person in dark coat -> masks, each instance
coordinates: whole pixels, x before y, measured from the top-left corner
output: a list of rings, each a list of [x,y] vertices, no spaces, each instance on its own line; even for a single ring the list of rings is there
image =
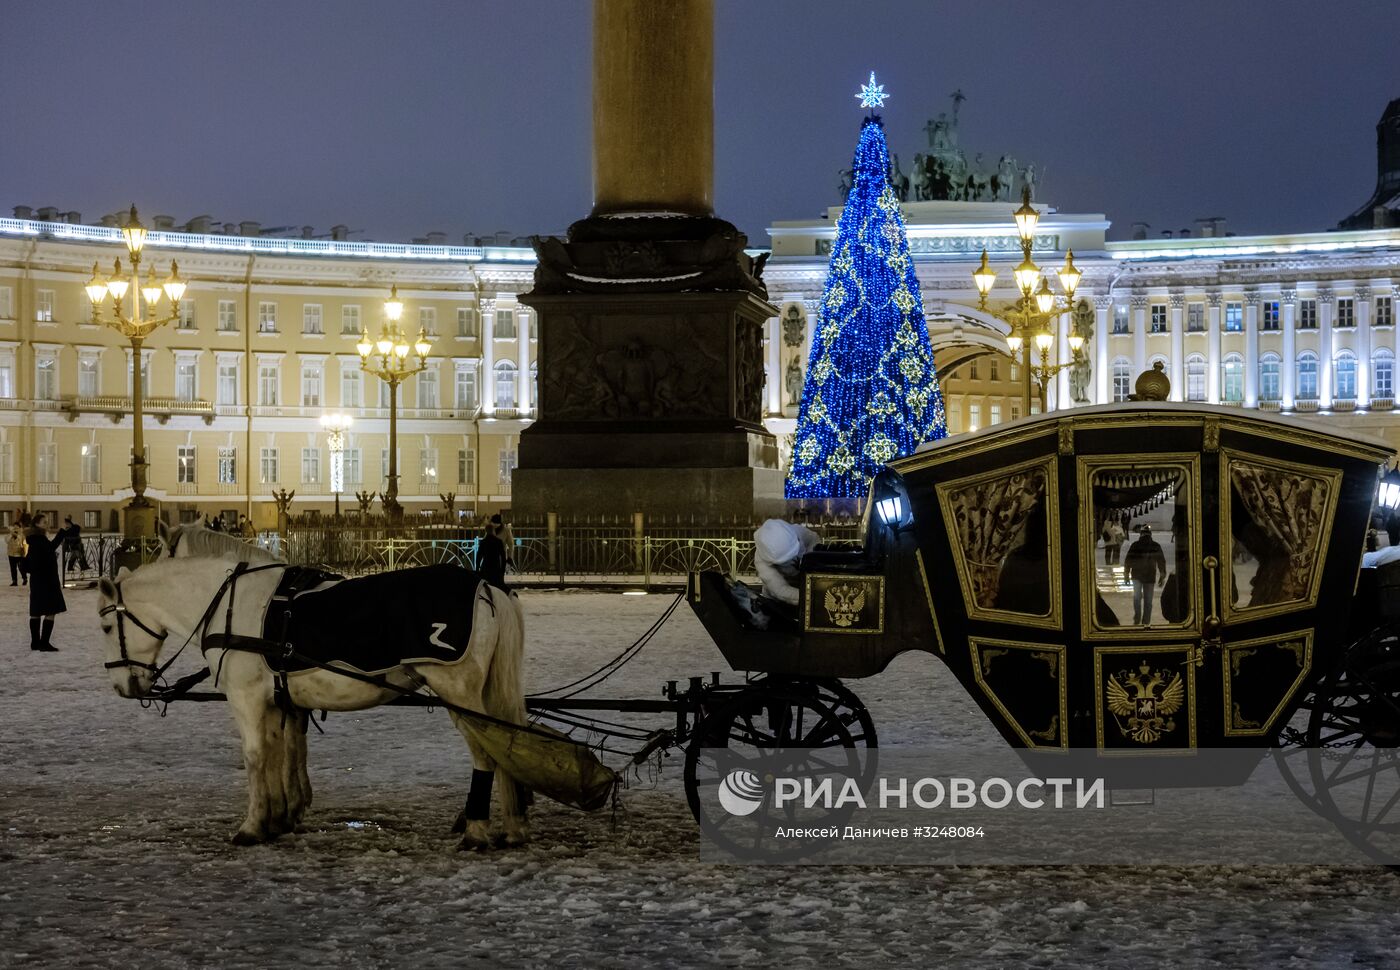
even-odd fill
[[[1153,598],[1158,583],[1165,584],[1167,576],[1167,568],[1163,548],[1153,539],[1150,527],[1142,526],[1138,528],[1139,537],[1130,547],[1123,561],[1128,578],[1133,582],[1134,625],[1151,625]]]
[[[28,548],[26,558],[30,576],[30,608],[31,650],[47,652],[57,652],[50,640],[56,614],[66,611],[58,565],[59,538],[48,535],[46,528],[46,516],[41,513],[34,516],[33,525],[27,537]]]
[[[62,543],[68,569],[77,568],[85,572],[90,568],[83,547],[81,537],[81,529],[73,520],[71,516],[64,516],[64,526],[58,531],[58,537]]]
[[[492,584],[503,590],[508,589],[505,578],[507,565],[513,564],[508,546],[509,530],[503,523],[501,515],[497,513],[491,517],[480,544],[479,568],[482,577]]]

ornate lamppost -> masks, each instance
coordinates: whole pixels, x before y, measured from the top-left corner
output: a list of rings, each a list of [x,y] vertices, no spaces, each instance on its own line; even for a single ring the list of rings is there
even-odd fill
[[[103,279],[95,263],[92,277],[85,287],[91,303],[94,323],[102,323],[118,331],[130,341],[132,354],[132,391],[133,445],[130,465],[133,496],[125,510],[125,535],[129,538],[141,538],[155,535],[155,508],[146,498],[147,472],[143,431],[143,408],[142,349],[145,339],[158,328],[178,318],[180,301],[186,288],[185,282],[179,277],[177,264],[172,260],[170,273],[163,282],[157,282],[154,265],[149,267],[146,282],[141,284],[139,269],[147,231],[138,219],[136,207],[132,205],[121,231],[130,257],[130,276],[126,278],[119,258],[115,261],[111,277]],[[104,319],[101,309],[110,295],[113,317]],[[160,316],[157,309],[163,294],[169,301],[169,311]],[[132,294],[131,313],[127,313],[123,305],[129,288]]]
[[[1083,274],[1074,265],[1072,251],[1067,251],[1064,266],[1056,272],[1065,296],[1065,306],[1057,306],[1057,296],[1050,288],[1046,277],[1031,258],[1035,232],[1041,213],[1030,205],[1029,188],[1023,189],[1022,206],[1013,213],[1022,248],[1023,260],[1012,272],[1021,296],[1012,303],[998,308],[989,308],[987,298],[996,280],[996,272],[990,267],[987,250],[982,251],[981,265],[972,273],[979,295],[979,309],[1009,324],[1013,330],[1007,339],[1011,357],[1025,368],[1023,397],[1025,412],[1030,414],[1032,378],[1038,384],[1040,409],[1044,414],[1048,403],[1048,385],[1055,375],[1078,361],[1083,349],[1084,337],[1075,331],[1067,335],[1073,359],[1051,365],[1049,357],[1055,342],[1058,316],[1073,311],[1075,292]],[[1033,363],[1032,344],[1038,353],[1038,364]]]
[[[330,472],[330,486],[334,495],[335,505],[334,513],[336,521],[340,521],[340,495],[344,487],[344,474],[343,461],[346,433],[353,423],[353,418],[349,415],[336,412],[323,414],[320,419],[320,423],[327,433],[327,441],[331,459]]]
[[[412,344],[403,333],[399,322],[403,313],[403,303],[397,298],[396,284],[391,290],[391,295],[384,305],[385,321],[377,338],[372,342],[366,328],[356,348],[362,359],[362,370],[378,377],[389,385],[389,416],[390,420],[389,465],[387,486],[382,496],[382,503],[387,519],[396,523],[402,520],[402,508],[397,501],[398,489],[397,436],[396,421],[398,385],[407,377],[422,371],[427,367],[426,357],[432,346],[422,329]]]

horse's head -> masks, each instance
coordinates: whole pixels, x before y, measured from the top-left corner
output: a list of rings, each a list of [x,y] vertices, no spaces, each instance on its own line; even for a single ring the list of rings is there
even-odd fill
[[[139,617],[124,600],[122,582],[130,573],[122,569],[115,582],[104,577],[99,583],[99,606],[98,613],[105,642],[106,668],[111,676],[114,688],[124,698],[142,697],[149,693],[158,670],[157,660],[167,635],[164,628],[152,622],[150,615]]]

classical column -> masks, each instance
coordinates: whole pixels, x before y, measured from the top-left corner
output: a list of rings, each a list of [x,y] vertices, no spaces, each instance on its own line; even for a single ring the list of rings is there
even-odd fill
[[[1286,289],[1281,292],[1282,314],[1282,333],[1281,392],[1281,407],[1285,409],[1293,408],[1296,390],[1296,321],[1295,317],[1297,294],[1296,289]]]
[[[784,389],[784,378],[782,362],[783,344],[780,317],[770,317],[765,324],[765,332],[767,336],[765,360],[767,415],[782,417],[782,397]]]
[[[1073,319],[1073,308],[1071,304],[1066,313],[1057,318],[1055,330],[1056,334],[1055,364],[1062,364],[1071,360],[1068,338]],[[1069,386],[1070,368],[1066,367],[1058,372],[1051,390],[1053,394],[1049,404],[1050,411],[1073,407]]]
[[[1094,298],[1096,315],[1094,339],[1095,343],[1095,382],[1096,392],[1093,403],[1102,404],[1111,402],[1110,383],[1111,379],[1109,350],[1111,321],[1110,312],[1113,305],[1113,296],[1101,295]]]
[[[1132,324],[1134,351],[1134,364],[1132,374],[1132,382],[1147,368],[1146,337],[1146,326],[1145,315],[1148,301],[1146,295],[1136,294],[1130,298],[1130,306],[1132,310]]]
[[[480,331],[482,352],[481,413],[483,417],[493,416],[495,409],[495,396],[494,375],[495,353],[494,341],[495,307],[496,300],[492,298],[482,302]]]
[[[1258,407],[1259,337],[1258,313],[1260,298],[1258,291],[1250,289],[1244,292],[1245,315],[1244,407],[1253,408]]]
[[[617,212],[676,212],[695,217],[712,214],[713,152],[713,0],[594,0],[593,65],[594,217]]]
[[[1370,314],[1372,292],[1369,286],[1358,286],[1355,291],[1355,318],[1357,338],[1356,349],[1356,378],[1357,394],[1356,407],[1361,408],[1368,407],[1371,399],[1371,372],[1372,338]]]
[[[1207,291],[1208,316],[1207,401],[1212,404],[1220,404],[1220,381],[1222,361],[1221,350],[1221,293],[1217,290]]]
[[[529,333],[531,312],[521,306],[516,309],[517,329],[517,391],[518,413],[521,418],[529,417],[532,404],[532,389],[530,379],[530,344]]]
[[[1333,401],[1332,321],[1334,293],[1331,289],[1319,289],[1317,294],[1319,346],[1319,408],[1324,409],[1331,408]]]
[[[1169,295],[1170,310],[1171,354],[1169,379],[1171,384],[1170,401],[1185,401],[1184,354],[1184,323],[1183,319],[1185,298],[1183,294],[1178,292]]]

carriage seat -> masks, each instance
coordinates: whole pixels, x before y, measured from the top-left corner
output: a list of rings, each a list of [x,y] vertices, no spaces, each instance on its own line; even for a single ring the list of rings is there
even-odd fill
[[[800,568],[803,573],[824,573],[829,572],[863,574],[876,574],[882,571],[880,564],[871,553],[868,546],[852,547],[819,546],[801,558]]]

